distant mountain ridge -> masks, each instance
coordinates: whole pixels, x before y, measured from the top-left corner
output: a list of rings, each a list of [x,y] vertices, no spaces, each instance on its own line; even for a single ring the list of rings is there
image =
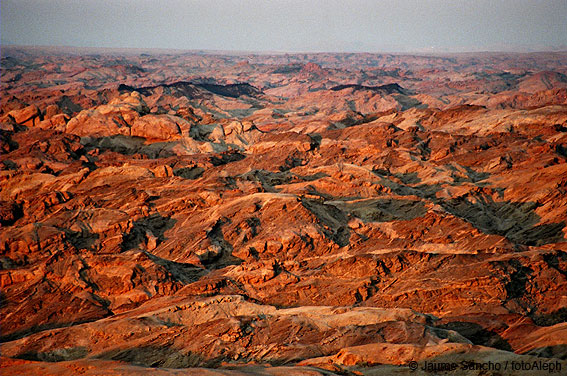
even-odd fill
[[[154,89],[161,87],[163,87],[179,89],[184,92],[190,92],[194,91],[196,87],[204,89],[212,93],[232,98],[237,98],[244,95],[251,96],[255,96],[263,94],[262,91],[251,85],[246,83],[240,83],[223,85],[219,84],[203,83],[198,83],[183,81],[180,81],[169,84],[163,84],[145,87],[136,88],[128,85],[122,84],[119,85],[118,90],[122,92],[127,91],[137,91],[144,95],[148,95]]]
[[[368,86],[356,84],[347,84],[335,86],[329,89],[333,91],[338,91],[343,90],[348,88],[352,88],[355,90],[368,90],[382,94],[401,94],[406,95],[410,94],[408,90],[405,89],[396,83],[387,84],[378,86]]]

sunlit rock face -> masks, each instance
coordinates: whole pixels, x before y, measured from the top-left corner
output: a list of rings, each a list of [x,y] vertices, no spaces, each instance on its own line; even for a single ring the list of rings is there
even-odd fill
[[[177,54],[107,55],[104,50],[78,55],[3,47],[0,119],[0,256],[2,373],[11,374],[293,375],[376,374],[430,374],[440,367],[457,363],[459,374],[480,375],[487,371],[480,366],[463,369],[468,363],[510,365],[508,370],[489,369],[500,374],[534,374],[532,369],[513,369],[511,364],[535,363],[567,369],[567,57],[566,53],[458,55],[448,57],[353,54],[252,55]]]

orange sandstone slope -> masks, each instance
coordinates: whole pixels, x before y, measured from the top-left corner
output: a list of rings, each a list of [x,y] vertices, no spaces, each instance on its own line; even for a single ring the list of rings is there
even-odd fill
[[[1,331],[1,369],[7,374],[175,374],[245,375],[414,374],[408,364],[426,367],[426,363],[458,363],[461,374],[487,374],[484,368],[462,369],[467,364],[540,364],[567,368],[567,102],[564,94],[567,54],[419,56],[355,54],[268,55],[148,54],[132,55],[8,48],[2,60],[0,235]],[[488,374],[533,374],[531,369],[488,369]]]

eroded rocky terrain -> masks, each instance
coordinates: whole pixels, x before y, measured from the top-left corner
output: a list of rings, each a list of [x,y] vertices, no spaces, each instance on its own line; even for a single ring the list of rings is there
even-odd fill
[[[432,374],[419,369],[414,373],[407,365],[413,362],[469,362],[503,364],[541,362],[567,368],[567,53],[414,56],[363,54],[228,55],[201,53],[9,48],[2,48],[0,166],[1,366],[6,374],[229,375]],[[476,368],[458,374],[536,374],[531,370],[485,370]]]

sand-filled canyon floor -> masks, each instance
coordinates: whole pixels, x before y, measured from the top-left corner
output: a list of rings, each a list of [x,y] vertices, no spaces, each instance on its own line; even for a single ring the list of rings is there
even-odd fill
[[[502,375],[562,374],[567,368],[567,53],[486,53],[442,55],[346,54],[229,54],[200,52],[5,47],[2,51],[0,126],[0,287],[0,371],[7,375],[399,375],[411,374]]]

